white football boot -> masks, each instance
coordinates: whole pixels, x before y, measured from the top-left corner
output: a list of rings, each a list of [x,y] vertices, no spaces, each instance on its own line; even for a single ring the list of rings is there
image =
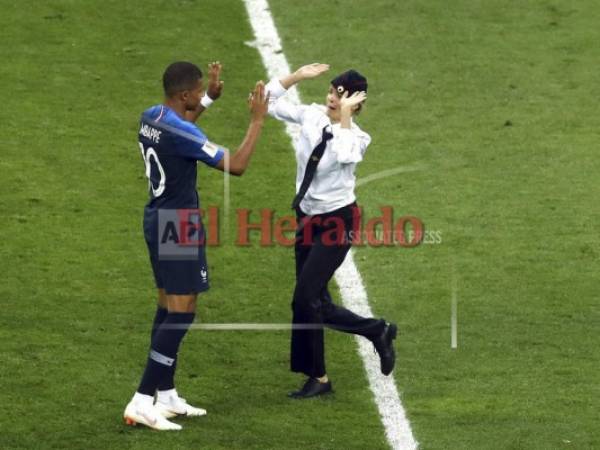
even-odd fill
[[[171,418],[180,415],[194,417],[203,416],[208,413],[205,409],[194,407],[188,404],[186,400],[178,395],[176,390],[173,389],[168,391],[162,391],[158,393],[156,402],[154,406],[165,418]]]
[[[177,431],[182,429],[181,425],[169,421],[161,412],[161,411],[152,404],[153,397],[136,393],[133,398],[126,407],[123,416],[126,424],[133,426],[140,424],[144,425],[156,430],[170,430]]]

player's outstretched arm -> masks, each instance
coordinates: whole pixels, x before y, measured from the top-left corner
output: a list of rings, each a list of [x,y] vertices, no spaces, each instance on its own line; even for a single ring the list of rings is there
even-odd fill
[[[221,62],[218,61],[208,64],[208,83],[207,90],[205,95],[208,99],[203,98],[203,100],[194,111],[186,111],[185,115],[185,119],[191,122],[195,122],[202,113],[207,109],[210,104],[221,96],[224,83],[220,78],[222,67]]]
[[[287,89],[301,81],[317,77],[329,70],[330,66],[328,64],[316,63],[311,64],[307,65],[301,67],[294,72],[290,74],[279,80],[283,88]]]
[[[249,95],[248,102],[251,116],[250,123],[243,141],[232,156],[227,151],[224,156],[215,167],[220,170],[225,171],[233,175],[240,176],[244,173],[249,164],[252,155],[261,132],[268,106],[269,96],[265,92],[265,86],[262,80],[257,82],[253,92]]]

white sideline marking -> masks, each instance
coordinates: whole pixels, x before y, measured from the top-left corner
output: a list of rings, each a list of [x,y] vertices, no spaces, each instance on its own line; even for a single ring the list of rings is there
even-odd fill
[[[373,393],[390,446],[395,450],[410,450],[418,448],[401,402],[393,377],[385,377],[380,373],[378,357],[374,353],[371,344],[363,338],[357,336],[356,338],[367,375],[370,387]],[[270,78],[281,77],[290,73],[290,68],[281,45],[281,41],[270,12],[267,0],[244,0],[250,21],[256,40],[248,44],[257,48]],[[360,274],[353,260],[352,250],[334,276],[340,290],[342,300],[345,306],[359,314],[369,317],[372,315],[367,296]],[[299,130],[297,125],[286,124],[286,131],[293,140],[297,137]],[[301,103],[297,90],[294,86],[288,92],[288,100],[295,103]]]
[[[418,448],[399,396],[393,376],[385,377],[380,373],[379,358],[373,351],[372,344],[363,338],[356,336],[356,340],[359,346],[359,352],[363,360],[368,377],[370,387],[374,395],[386,433],[388,441],[394,450],[405,450]],[[367,317],[373,316],[368,300],[367,294],[360,274],[353,260],[353,251],[351,251],[335,274],[335,279],[340,289],[340,293],[345,306],[360,315]]]

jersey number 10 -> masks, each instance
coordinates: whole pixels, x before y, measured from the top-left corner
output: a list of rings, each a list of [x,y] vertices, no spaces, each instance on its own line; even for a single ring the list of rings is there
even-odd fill
[[[151,189],[152,193],[155,198],[161,196],[165,189],[166,178],[164,170],[161,164],[155,151],[152,147],[148,147],[145,151],[143,143],[139,142],[139,144],[145,166],[145,173],[148,180],[149,185],[149,189]],[[160,174],[160,180],[157,187],[152,184],[151,175],[151,165],[153,161]]]

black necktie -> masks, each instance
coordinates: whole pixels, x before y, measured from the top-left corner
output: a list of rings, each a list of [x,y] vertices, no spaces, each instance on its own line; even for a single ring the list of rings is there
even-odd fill
[[[304,176],[299,190],[292,202],[292,209],[296,209],[304,197],[311,183],[317,168],[319,162],[325,150],[327,143],[333,136],[330,132],[327,131],[327,126],[325,126],[322,131],[322,137],[321,141],[314,149],[311,154],[306,167]]]

